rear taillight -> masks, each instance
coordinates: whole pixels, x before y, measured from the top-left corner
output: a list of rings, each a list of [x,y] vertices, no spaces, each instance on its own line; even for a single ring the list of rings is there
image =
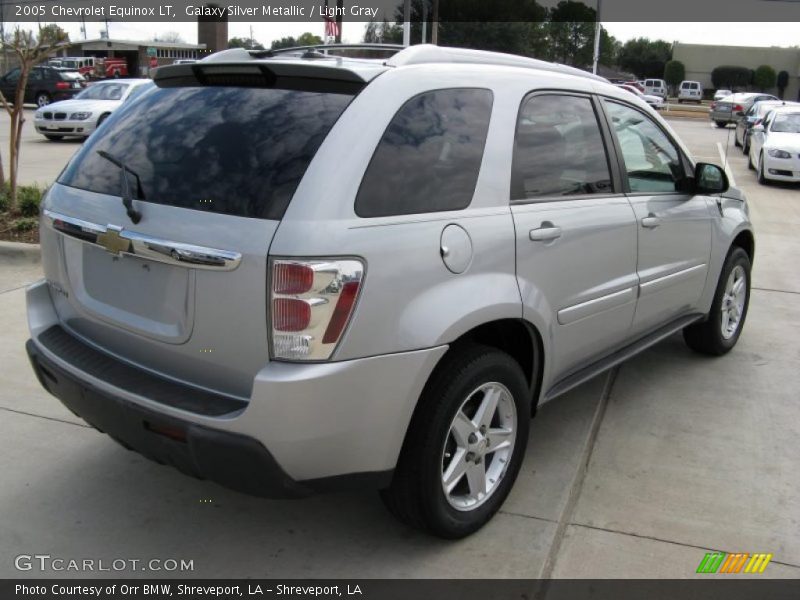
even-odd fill
[[[55,84],[56,89],[68,89],[70,88],[70,84],[64,81],[60,81]]]
[[[710,105],[710,109],[713,111],[716,107],[716,102],[712,102]]]
[[[326,360],[330,358],[347,326],[359,295],[364,273],[363,262],[356,260],[282,260],[272,260],[270,283],[271,355],[273,359],[296,360]]]
[[[743,112],[744,110],[743,106],[738,104],[735,104],[732,110],[735,112]]]

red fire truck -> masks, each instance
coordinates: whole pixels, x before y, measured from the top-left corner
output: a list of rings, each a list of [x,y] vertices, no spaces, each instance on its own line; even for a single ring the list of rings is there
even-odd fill
[[[129,76],[127,62],[124,58],[82,57],[59,57],[49,62],[55,66],[59,66],[72,69],[77,69],[84,77],[92,79],[109,78],[116,78]]]

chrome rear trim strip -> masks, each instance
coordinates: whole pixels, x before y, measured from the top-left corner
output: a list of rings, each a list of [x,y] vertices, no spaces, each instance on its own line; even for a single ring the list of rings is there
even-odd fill
[[[128,255],[181,267],[194,269],[233,270],[239,266],[242,256],[239,252],[211,248],[156,238],[112,225],[101,225],[45,209],[43,213],[48,225],[61,234],[95,245],[115,255]]]

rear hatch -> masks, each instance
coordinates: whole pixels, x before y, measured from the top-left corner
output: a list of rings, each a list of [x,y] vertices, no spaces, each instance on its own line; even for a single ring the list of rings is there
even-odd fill
[[[211,82],[185,77],[175,86],[154,88],[115,112],[85,144],[47,195],[43,220],[42,243],[45,271],[62,325],[75,335],[120,358],[168,377],[244,398],[249,397],[254,374],[268,361],[266,261],[272,238],[296,188],[325,137],[356,92],[307,79],[303,85],[286,85],[272,77]],[[122,203],[126,196],[131,198],[131,212]]]

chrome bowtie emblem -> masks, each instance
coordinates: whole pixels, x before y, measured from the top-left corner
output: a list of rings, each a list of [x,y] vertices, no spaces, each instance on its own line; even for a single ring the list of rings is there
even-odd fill
[[[121,236],[122,228],[108,224],[106,232],[97,235],[97,243],[105,248],[106,251],[114,255],[118,255],[122,252],[129,252],[131,242]]]

